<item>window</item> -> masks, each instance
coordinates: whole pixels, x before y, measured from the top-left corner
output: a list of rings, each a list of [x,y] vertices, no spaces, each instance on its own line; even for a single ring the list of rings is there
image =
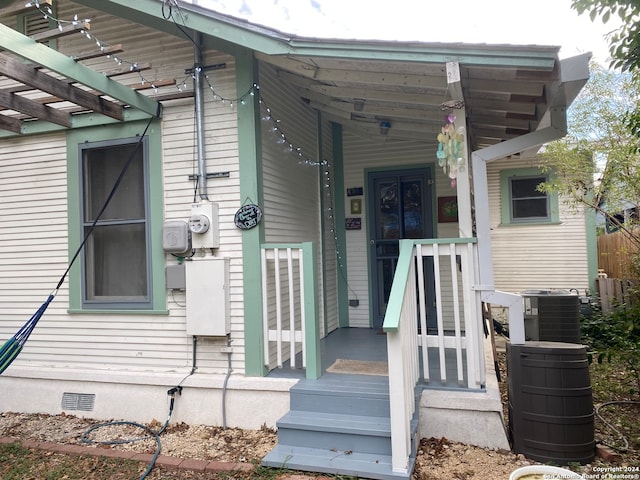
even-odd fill
[[[164,270],[165,256],[161,242],[152,240],[162,238],[163,209],[162,194],[161,130],[159,121],[154,121],[137,148],[141,132],[145,130],[146,121],[120,123],[67,131],[69,234],[69,253],[73,255],[94,223],[95,227],[69,274],[69,308],[70,312],[150,313],[167,314]],[[107,207],[100,213],[119,175],[130,157],[132,160]]]
[[[147,305],[150,299],[149,282],[147,199],[145,180],[146,150],[146,141],[142,141],[138,148],[138,138],[109,142],[81,144],[82,196],[82,230],[85,235],[95,226],[84,248],[83,265],[83,304],[111,304],[121,306]],[[132,160],[119,186],[108,205],[100,215],[104,205],[123,168],[132,156]]]
[[[538,168],[526,168],[522,169],[501,170],[501,192],[502,224],[555,223],[559,221],[558,214],[558,200],[556,194],[548,194],[538,190],[540,184],[548,181],[548,175],[542,174]]]
[[[511,222],[524,221],[535,219],[549,220],[549,200],[547,194],[538,190],[538,186],[547,180],[545,176],[535,176],[533,177],[512,177],[509,179],[511,206]]]

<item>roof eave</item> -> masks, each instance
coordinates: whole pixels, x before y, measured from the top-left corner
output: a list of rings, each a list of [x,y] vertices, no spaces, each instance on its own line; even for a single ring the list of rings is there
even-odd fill
[[[239,49],[248,49],[267,55],[283,55],[356,59],[361,60],[396,61],[431,63],[443,63],[454,61],[467,65],[497,66],[536,70],[552,69],[557,58],[559,47],[530,45],[522,46],[455,43],[433,43],[367,40],[350,40],[309,38],[286,34],[282,32],[184,2],[178,2],[179,12],[173,16],[181,20],[180,28],[202,33],[208,45],[226,47],[229,54]],[[75,0],[75,2],[179,36],[185,36],[175,24],[166,18],[160,1],[154,0]]]

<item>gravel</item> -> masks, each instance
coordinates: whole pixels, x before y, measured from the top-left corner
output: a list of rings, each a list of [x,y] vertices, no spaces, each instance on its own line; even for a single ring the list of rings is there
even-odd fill
[[[272,429],[248,430],[179,423],[170,425],[161,437],[163,455],[185,458],[234,462],[257,462],[272,449],[276,442],[276,432]],[[421,440],[418,452],[414,474],[415,480],[438,480],[507,479],[512,471],[522,466],[536,463],[507,451],[496,451],[432,438]],[[4,412],[0,414],[0,436],[70,444],[87,444],[82,441],[83,435],[96,442],[102,442],[143,437],[147,435],[144,430],[127,425],[106,426],[88,431],[101,422],[71,415],[51,415]],[[148,439],[106,447],[96,443],[88,445],[97,448],[107,448],[144,453],[153,453],[156,447],[155,440]],[[161,427],[160,422],[152,422],[149,426],[153,431]]]

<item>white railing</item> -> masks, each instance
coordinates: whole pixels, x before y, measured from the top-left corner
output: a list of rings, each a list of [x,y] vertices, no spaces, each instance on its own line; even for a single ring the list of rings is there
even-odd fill
[[[419,376],[416,288],[416,272],[413,254],[413,242],[409,240],[402,240],[397,264],[383,327],[387,335],[387,348],[389,375],[390,413],[392,451],[392,468],[394,472],[408,473],[408,462],[411,451],[411,421],[416,408],[414,392]]]
[[[420,325],[419,344],[430,349],[437,349],[438,357],[437,367],[439,380],[442,384],[446,384],[451,380],[469,388],[481,388],[484,384],[484,364],[482,346],[482,320],[479,294],[473,289],[476,282],[475,241],[471,239],[445,239],[436,241],[426,240],[414,242],[418,277],[429,279],[431,272],[423,272],[423,258],[430,257],[433,263],[434,299],[430,300],[425,291],[425,282],[420,282],[418,287],[418,303],[420,311]],[[429,384],[433,383],[428,352],[423,349],[422,362],[422,379]],[[454,356],[455,373],[451,374],[447,372],[447,350]],[[428,322],[428,302],[435,302],[436,317],[434,322]],[[436,323],[431,328],[429,323]],[[463,354],[466,353],[466,362]]]
[[[319,339],[319,330],[317,318],[317,303],[314,286],[316,277],[314,248],[310,242],[301,244],[263,245],[261,252],[263,330],[263,346],[264,364],[268,369],[283,368],[288,361],[290,369],[305,368],[307,378],[318,378],[320,374]],[[296,357],[300,353],[300,360]]]
[[[447,359],[453,356],[455,368],[454,380],[471,388],[480,388],[484,383],[484,366],[482,346],[482,321],[480,313],[480,298],[473,288],[476,277],[475,239],[434,239],[430,240],[401,240],[400,252],[383,326],[387,334],[392,447],[392,467],[395,472],[407,472],[412,440],[411,423],[416,408],[415,387],[420,379],[429,384],[434,383],[431,374],[430,351],[435,349],[437,361],[433,366],[438,373],[438,381],[444,384],[451,380],[447,367]],[[427,263],[429,270],[425,271],[423,258],[431,258],[432,265]],[[431,301],[435,302],[435,319],[433,319],[433,308],[429,308]],[[427,287],[431,279],[434,286]],[[430,289],[433,295],[426,294]]]

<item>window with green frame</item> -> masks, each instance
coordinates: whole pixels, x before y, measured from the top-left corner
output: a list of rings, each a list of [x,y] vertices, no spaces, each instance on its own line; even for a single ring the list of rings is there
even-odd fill
[[[166,293],[164,287],[164,253],[157,239],[161,237],[162,215],[162,186],[159,124],[154,123],[145,136],[139,138],[145,127],[145,122],[133,122],[123,125],[113,125],[75,130],[67,133],[69,214],[69,242],[72,255],[87,235],[87,240],[80,256],[70,273],[70,309],[80,311],[166,311]],[[103,212],[103,207],[123,167],[128,162],[128,167],[118,187]]]
[[[521,169],[509,169],[500,171],[501,209],[501,225],[512,225],[550,223],[559,223],[558,200],[557,194],[549,194],[538,189],[539,185],[549,180],[549,175],[536,168],[525,168]]]

